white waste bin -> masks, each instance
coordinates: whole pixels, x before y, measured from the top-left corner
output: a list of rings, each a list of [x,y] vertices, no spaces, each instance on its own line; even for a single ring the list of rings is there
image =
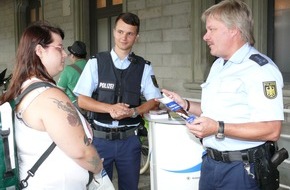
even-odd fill
[[[145,115],[145,117],[149,123],[149,150],[151,155],[150,166],[150,176],[151,190],[175,190],[179,189],[186,190],[198,190],[198,185],[199,181],[202,156],[205,150],[201,144],[199,139],[190,133],[183,120],[170,120],[172,119],[154,120],[150,119],[150,117]]]

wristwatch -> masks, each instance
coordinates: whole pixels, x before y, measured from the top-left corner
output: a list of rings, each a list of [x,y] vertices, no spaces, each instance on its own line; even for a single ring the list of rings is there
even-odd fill
[[[218,139],[224,139],[225,138],[224,131],[224,122],[222,121],[218,121],[219,125],[218,132],[215,137]]]
[[[132,118],[136,118],[139,114],[136,108],[135,107],[130,109],[134,110],[133,111],[133,113],[131,117]]]

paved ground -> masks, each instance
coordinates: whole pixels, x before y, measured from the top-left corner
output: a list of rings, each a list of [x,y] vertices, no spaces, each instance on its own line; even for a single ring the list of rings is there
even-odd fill
[[[139,190],[150,190],[150,171],[148,170],[147,172],[141,175],[140,174],[139,186]],[[117,176],[114,172],[113,183],[114,185],[116,190],[118,190],[117,181]]]

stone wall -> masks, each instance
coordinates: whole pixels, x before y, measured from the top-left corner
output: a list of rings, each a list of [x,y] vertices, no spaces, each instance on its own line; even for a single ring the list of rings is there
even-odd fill
[[[0,40],[1,44],[0,59],[0,72],[6,68],[8,69],[6,75],[11,73],[13,69],[18,43],[16,36],[17,34],[17,24],[16,19],[17,15],[16,12],[18,5],[16,1],[6,0],[0,0]],[[75,38],[73,25],[73,21],[74,17],[73,18],[72,10],[73,4],[70,3],[70,0],[65,0],[61,1],[57,0],[51,0],[47,1],[43,1],[44,3],[43,7],[44,9],[43,19],[48,21],[52,24],[61,27],[65,31],[65,35],[64,46],[66,47],[72,44]],[[65,61],[69,64],[68,60]]]
[[[15,32],[14,21],[15,17],[14,10],[14,1],[8,0],[1,0],[0,3],[0,71],[4,70],[6,67],[7,69],[6,75],[10,74],[12,71],[16,48],[15,37]]]
[[[177,0],[173,1],[155,0],[144,1],[142,0],[130,0],[127,4],[128,11],[134,12],[140,17],[141,21],[140,37],[137,44],[135,44],[134,51],[143,56],[151,62],[160,87],[170,89],[181,92],[184,91],[183,84],[184,82],[188,82],[192,80],[192,46],[191,35],[192,1],[190,0]]]

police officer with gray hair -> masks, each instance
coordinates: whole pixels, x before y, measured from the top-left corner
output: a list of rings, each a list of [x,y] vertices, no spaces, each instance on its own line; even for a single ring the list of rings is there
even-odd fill
[[[201,16],[206,25],[206,32],[203,38],[209,47],[210,53],[218,58],[213,64],[207,79],[201,86],[202,90],[201,103],[184,100],[176,93],[163,89],[163,92],[190,112],[198,116],[193,122],[186,124],[191,132],[197,137],[201,138],[203,144],[207,149],[207,153],[203,157],[199,186],[199,190],[211,190],[215,189],[230,190],[273,190],[279,188],[279,173],[276,167],[289,155],[285,149],[278,151],[276,142],[279,138],[284,117],[282,87],[283,89],[283,79],[280,71],[271,59],[254,48],[253,25],[252,13],[247,4],[239,0],[224,0],[206,10]]]

